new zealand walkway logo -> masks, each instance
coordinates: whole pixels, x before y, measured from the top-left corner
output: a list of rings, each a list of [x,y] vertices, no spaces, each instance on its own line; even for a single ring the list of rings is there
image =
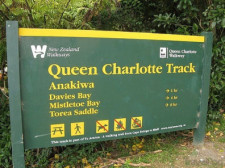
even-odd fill
[[[36,45],[31,45],[31,49],[33,54],[33,57],[36,58],[39,56],[42,58],[46,57],[45,56],[46,51],[47,47],[47,45],[42,45],[44,46],[39,45],[35,46]]]

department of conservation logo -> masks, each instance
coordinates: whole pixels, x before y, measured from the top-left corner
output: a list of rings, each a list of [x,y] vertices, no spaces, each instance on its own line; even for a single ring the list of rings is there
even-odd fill
[[[168,50],[168,48],[164,47],[160,47],[160,58],[168,58],[167,52]]]
[[[39,45],[35,46],[36,45],[31,45],[31,49],[33,54],[33,57],[36,58],[39,56],[41,57],[39,58],[44,58],[45,56],[46,51],[47,47],[47,45],[42,45],[44,46]]]

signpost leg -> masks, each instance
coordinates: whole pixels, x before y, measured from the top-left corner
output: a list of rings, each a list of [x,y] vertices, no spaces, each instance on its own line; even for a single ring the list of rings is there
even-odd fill
[[[200,106],[199,113],[197,114],[198,119],[196,127],[194,130],[194,135],[193,144],[196,145],[200,145],[204,143],[205,133],[206,120],[208,107],[209,86],[210,80],[210,71],[211,65],[212,49],[212,45],[213,37],[212,33],[203,32],[201,35],[205,36],[205,41],[203,45],[204,51],[203,65],[202,80],[202,87],[200,91],[201,95],[200,100]]]
[[[19,52],[18,31],[18,22],[14,21],[7,21],[6,25],[7,47],[7,56],[9,87],[9,91],[10,101],[9,99],[10,107],[10,113],[11,131],[12,153],[13,163],[13,167],[16,168],[25,168],[24,149],[23,133],[22,126],[21,105],[20,85],[19,58]]]

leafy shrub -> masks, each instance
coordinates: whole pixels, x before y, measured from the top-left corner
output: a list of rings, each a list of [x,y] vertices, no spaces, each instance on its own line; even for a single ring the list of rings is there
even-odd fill
[[[0,92],[0,150],[0,167],[10,167],[12,164],[11,148],[10,129],[10,123],[9,110],[8,99]]]

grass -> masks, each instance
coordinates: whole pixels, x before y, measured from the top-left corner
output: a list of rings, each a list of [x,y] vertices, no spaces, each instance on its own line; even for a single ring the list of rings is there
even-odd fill
[[[139,167],[146,167],[145,164],[150,164],[152,168],[157,168],[161,167],[165,168],[170,167],[178,168],[182,167],[187,168],[224,168],[225,166],[225,129],[225,120],[223,119],[219,122],[214,122],[211,128],[207,130],[207,134],[205,140],[205,146],[196,146],[198,147],[192,145],[192,131],[185,131],[170,133],[155,135],[151,136],[147,136],[139,138],[136,137],[136,141],[122,140],[121,144],[128,143],[127,145],[130,146],[141,143],[139,141],[144,141],[143,146],[139,151],[128,150],[125,152],[121,152],[117,151],[117,158],[122,158],[126,163],[121,164],[117,162],[110,167],[122,167],[127,168],[138,167],[136,166],[131,166],[134,164],[139,165]],[[140,150],[145,152],[140,155]],[[143,138],[144,140],[140,140]]]
[[[132,163],[149,163],[153,166],[150,167],[157,167],[160,165],[162,165],[173,166],[174,164],[181,154],[185,153],[188,150],[187,147],[183,147],[179,145],[184,141],[184,139],[180,137],[176,138],[173,134],[168,134],[168,137],[165,139],[159,139],[156,143],[152,144],[150,139],[149,143],[151,143],[151,147],[149,148],[155,149],[153,150],[149,150],[153,152],[150,152],[144,155],[136,157],[131,160]],[[157,150],[162,152],[156,153],[154,153],[154,150]]]
[[[201,168],[225,168],[225,161],[219,157],[224,155],[225,160],[225,135],[224,137],[225,129],[225,121],[223,118],[220,122],[214,123],[211,128],[207,132],[208,136],[206,136],[206,145],[212,143],[213,145],[209,147],[210,149],[204,149],[203,147],[203,151],[201,154],[201,149],[197,149],[200,148],[192,146],[192,138],[178,135],[175,133],[165,134],[168,136],[162,139],[161,140],[160,135],[155,136],[153,139],[149,138],[146,143],[146,147],[147,151],[162,150],[160,153],[149,152],[144,155],[135,157],[128,162],[131,163],[151,163],[151,167],[155,168],[162,167],[170,167]],[[213,157],[209,155],[205,156],[208,151],[206,150],[212,150],[211,154],[217,155]],[[204,156],[204,150],[206,151]],[[133,167],[131,166],[125,166],[128,167]],[[204,147],[208,148],[208,146]]]

